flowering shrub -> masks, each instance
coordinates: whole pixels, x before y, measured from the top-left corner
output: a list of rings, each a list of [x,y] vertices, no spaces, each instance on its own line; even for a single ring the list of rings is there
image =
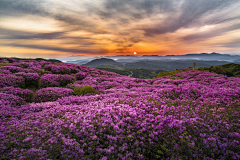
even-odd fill
[[[2,104],[2,102],[6,103],[3,105],[8,105],[12,107],[20,106],[21,105],[25,103],[24,99],[18,96],[12,95],[14,94],[9,94],[1,92],[0,93],[0,100]],[[1,108],[1,104],[0,106]]]
[[[16,60],[11,58],[7,58],[7,61],[11,62],[9,63],[18,62]]]
[[[53,74],[45,74],[42,76],[41,77],[39,81],[39,88],[50,87],[59,87],[60,85],[56,80],[57,76]]]
[[[65,66],[61,66],[50,64],[49,65],[45,65],[44,67],[46,71],[50,71],[54,74],[69,74],[71,72],[71,68],[70,70],[69,68]]]
[[[74,77],[70,75],[64,74],[66,75],[54,74],[46,74],[42,76],[39,83],[40,88],[48,87],[52,87],[65,86],[70,83],[73,83],[75,81],[75,77]]]
[[[6,59],[0,58],[0,63],[8,63],[10,62]]]
[[[58,75],[56,79],[57,82],[59,82],[60,86],[65,86],[70,83],[72,83],[76,80],[75,77],[74,77],[70,75],[65,74],[63,75]]]
[[[44,68],[45,65],[49,65],[53,63],[46,61],[44,61],[42,62],[41,63]]]
[[[22,77],[17,76],[9,74],[0,74],[0,87],[6,87],[10,86],[17,87],[25,87],[25,79]]]
[[[75,74],[81,71],[80,70],[80,69],[77,68],[73,66],[69,66],[69,69],[71,69],[71,73]]]
[[[33,98],[34,103],[35,102],[39,102],[37,103],[41,102],[54,101],[58,99],[59,98],[66,97],[64,96],[69,96],[73,94],[73,90],[65,88],[53,87],[47,87],[49,88],[44,88],[37,91]]]
[[[37,88],[38,84],[38,81],[40,77],[37,73],[29,73],[19,72],[14,74],[17,76],[22,76],[25,80],[25,85],[29,87],[30,86],[36,86]]]
[[[45,71],[44,74],[52,74],[52,72],[50,71]]]
[[[5,70],[0,68],[0,74],[12,74],[9,70]]]
[[[4,66],[0,68],[2,70],[8,70],[13,73],[21,72],[23,69],[21,67],[11,66]]]
[[[72,71],[75,67],[80,70],[76,75],[85,71],[87,75],[84,79],[76,81],[67,75],[55,74],[45,74],[40,77],[40,81],[47,81],[42,86],[47,87],[50,83],[56,83],[59,87],[64,75],[73,80],[66,86],[73,89],[80,94],[82,87],[91,85],[93,89],[98,89],[99,93],[93,95],[89,94],[78,96],[72,96],[74,90],[57,87],[49,87],[38,90],[33,98],[36,103],[24,104],[24,100],[13,92],[4,93],[0,92],[0,159],[107,159],[240,159],[240,119],[240,78],[228,77],[205,71],[191,70],[179,70],[162,74],[158,78],[145,80],[128,77],[105,71],[100,71],[93,68],[71,64],[61,63],[53,64],[59,67],[63,66]],[[1,72],[1,77],[10,75],[6,69],[6,73]]]
[[[27,102],[31,102],[31,100],[33,95],[33,91],[26,89],[17,88],[11,87],[3,87],[5,88],[1,88],[0,91],[0,92],[14,95],[18,96],[22,98]]]
[[[46,64],[44,65],[45,71],[51,71],[53,65],[50,63],[48,64]]]
[[[29,61],[25,60],[27,61],[20,61],[13,63],[12,62],[12,66],[15,66],[23,68],[41,68],[41,64],[39,62],[35,61]]]
[[[40,74],[41,72],[41,68],[39,67],[40,68],[36,67],[31,67],[23,69],[23,72],[30,73],[28,72]]]
[[[81,80],[85,78],[86,77],[86,73],[84,72],[79,72],[75,74],[77,80]]]

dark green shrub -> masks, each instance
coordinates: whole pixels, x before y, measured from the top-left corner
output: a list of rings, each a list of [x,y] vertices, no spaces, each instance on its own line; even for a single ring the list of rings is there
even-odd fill
[[[230,77],[234,76],[232,72],[227,70],[221,66],[211,66],[209,69],[210,72],[213,72],[218,74],[222,74],[227,76]]]
[[[4,63],[0,62],[0,67],[4,66],[8,66],[10,63]]]
[[[75,87],[74,89],[74,93],[72,94],[77,95],[84,95],[88,93],[94,93],[95,92],[93,87],[89,86],[86,86],[82,87]]]
[[[202,67],[199,67],[198,70],[204,71],[205,70],[209,71],[209,67],[204,67],[206,66]]]
[[[155,78],[157,78],[167,76],[176,76],[177,73],[186,72],[187,71],[191,71],[188,69],[176,69],[176,70],[164,72],[160,72]]]
[[[77,95],[81,95],[81,88],[83,87],[76,87],[73,89],[74,93],[72,94]]]

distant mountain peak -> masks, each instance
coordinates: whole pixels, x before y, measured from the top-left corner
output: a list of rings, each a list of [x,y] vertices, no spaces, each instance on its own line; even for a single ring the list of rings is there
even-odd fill
[[[86,64],[84,64],[85,66],[94,67],[98,67],[104,65],[108,65],[116,63],[118,63],[112,59],[106,58],[101,58],[99,59],[95,59],[91,61]]]
[[[222,55],[220,53],[213,52],[210,54],[218,55]]]

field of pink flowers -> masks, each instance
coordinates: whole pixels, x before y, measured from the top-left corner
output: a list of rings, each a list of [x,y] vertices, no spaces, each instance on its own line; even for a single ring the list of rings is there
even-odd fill
[[[0,63],[10,63],[6,66],[0,67],[0,159],[32,159],[36,160],[65,159],[100,159],[104,160],[111,159],[201,159],[240,159],[240,78],[223,76],[205,71],[189,70],[179,73],[174,76],[166,76],[154,79],[139,79],[123,76],[113,73],[73,64],[30,61],[17,61],[9,59],[0,59]],[[96,92],[83,95],[74,95],[74,87],[92,86]]]

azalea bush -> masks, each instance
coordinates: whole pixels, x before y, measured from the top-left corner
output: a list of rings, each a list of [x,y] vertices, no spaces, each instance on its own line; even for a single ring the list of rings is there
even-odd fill
[[[37,87],[38,85],[38,81],[40,77],[39,74],[35,73],[27,73],[23,72],[20,72],[13,74],[17,76],[22,76],[25,80],[25,85],[29,87],[33,86],[31,87]]]
[[[56,81],[57,76],[53,74],[44,74],[44,75],[40,77],[39,84],[38,83],[39,87],[39,88],[52,87],[58,87],[60,86],[59,82]]]
[[[11,86],[16,87],[25,87],[25,79],[21,76],[17,76],[10,74],[0,74],[0,87],[7,87]]]
[[[39,86],[40,88],[49,87],[54,87],[65,86],[70,83],[72,83],[76,80],[74,76],[69,75],[65,74],[64,75],[58,74],[46,74],[42,76],[41,77],[39,82]]]
[[[20,71],[32,67],[38,68],[38,63],[34,62],[18,61],[14,67],[20,67],[13,69],[0,67],[0,87],[9,87],[0,90],[0,159],[106,159],[210,159],[240,159],[240,78],[222,75],[205,71],[184,69],[171,72],[163,73],[154,79],[141,79],[133,78],[74,64],[58,63],[51,64],[43,62],[39,65],[52,72],[52,68],[48,69],[47,65],[68,68],[69,74],[63,74],[66,72],[56,72],[52,74],[38,74],[37,70],[32,72],[40,76],[39,85],[46,88],[37,89],[33,99],[34,103],[27,103],[23,95],[28,95],[29,91],[19,87],[19,81],[25,82],[25,78]],[[85,94],[96,90],[100,92],[92,94]],[[4,81],[1,77],[8,77],[9,81]],[[12,71],[16,74],[11,76]],[[60,87],[62,81],[64,86]],[[76,75],[68,75],[72,73]]]
[[[70,75],[65,74],[63,75],[58,75],[56,79],[56,80],[60,85],[61,86],[65,86],[70,83],[74,83],[72,82],[76,81],[75,77],[74,77]]]
[[[25,103],[24,99],[18,96],[12,94],[8,94],[3,92],[0,92],[0,99],[1,103],[0,101],[1,110],[3,106],[7,106],[14,107],[21,106],[22,104],[26,104]],[[4,108],[2,111],[4,112]]]
[[[67,68],[69,67],[57,65],[51,64],[47,65],[44,66],[44,67],[46,71],[50,71],[54,74],[69,74],[71,71],[71,69]]]
[[[1,58],[0,59],[0,63],[9,63],[9,61],[7,59]]]
[[[49,88],[44,88],[37,91],[33,98],[33,101],[36,102],[41,102],[54,101],[58,99],[59,98],[66,97],[64,96],[69,96],[73,94],[73,90],[65,88],[55,87],[47,87]]]
[[[86,73],[84,72],[79,72],[75,74],[77,80],[81,80],[85,78],[86,77]]]
[[[18,96],[22,98],[27,102],[31,102],[33,95],[33,91],[26,89],[19,88],[9,87],[3,87],[5,88],[0,88],[0,92],[3,93],[12,94]]]
[[[1,67],[1,70],[8,70],[13,73],[21,72],[23,69],[24,68],[13,66],[8,66],[10,65]]]

